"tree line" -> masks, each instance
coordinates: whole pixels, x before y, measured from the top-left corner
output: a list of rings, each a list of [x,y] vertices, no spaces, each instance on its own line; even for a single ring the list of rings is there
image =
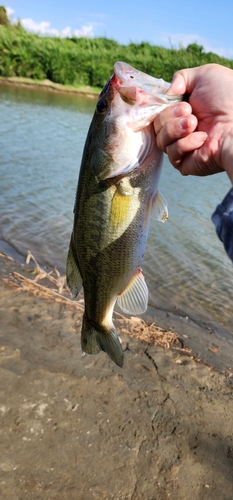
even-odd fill
[[[11,24],[8,18],[4,7],[0,7],[0,77],[25,77],[40,80],[48,79],[55,83],[66,84],[77,86],[86,85],[93,87],[102,88],[112,73],[114,64],[117,60],[126,62],[138,69],[155,77],[171,81],[174,72],[181,68],[192,67],[207,63],[218,63],[233,69],[233,61],[219,56],[211,52],[205,52],[202,46],[195,43],[189,44],[186,48],[182,47],[178,49],[172,48],[168,49],[160,46],[155,46],[145,42],[122,45],[113,40],[106,38],[62,38],[32,34],[22,28],[20,21],[16,24]]]

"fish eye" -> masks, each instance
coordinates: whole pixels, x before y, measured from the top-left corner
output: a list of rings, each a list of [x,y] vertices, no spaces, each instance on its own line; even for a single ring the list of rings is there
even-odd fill
[[[96,107],[98,112],[100,113],[104,113],[107,109],[108,105],[107,106],[107,101],[105,99],[101,99],[97,102],[97,106]]]

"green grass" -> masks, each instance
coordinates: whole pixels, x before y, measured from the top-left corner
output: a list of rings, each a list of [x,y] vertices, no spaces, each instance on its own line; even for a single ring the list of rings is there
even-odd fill
[[[44,37],[26,32],[20,25],[0,26],[0,77],[5,78],[21,78],[30,79],[41,85],[45,85],[44,80],[65,86],[67,90],[85,91],[89,87],[92,93],[99,92],[113,72],[113,66],[116,61],[123,61],[127,62],[136,68],[158,78],[162,77],[165,81],[171,81],[174,72],[181,68],[192,67],[211,62],[221,64],[233,68],[233,61],[221,57],[211,52],[205,53],[202,47],[194,43],[185,48],[173,49],[168,49],[143,42],[139,44],[131,43],[127,45],[122,45],[113,40],[105,38],[69,38]]]

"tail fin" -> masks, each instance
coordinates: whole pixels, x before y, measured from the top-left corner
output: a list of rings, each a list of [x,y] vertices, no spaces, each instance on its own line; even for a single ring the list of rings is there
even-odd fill
[[[90,354],[98,354],[101,350],[107,353],[112,360],[119,366],[122,367],[124,362],[124,356],[120,341],[115,328],[112,328],[109,333],[104,333],[100,331],[96,330],[94,326],[90,324],[84,314],[83,319],[81,338],[81,344],[83,352]]]

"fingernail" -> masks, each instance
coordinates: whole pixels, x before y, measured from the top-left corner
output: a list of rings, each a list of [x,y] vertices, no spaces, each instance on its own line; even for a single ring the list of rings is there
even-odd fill
[[[198,135],[198,138],[200,142],[201,145],[201,143],[204,144],[204,143],[207,139],[208,138],[208,134],[205,132],[197,132],[196,135]]]
[[[175,106],[173,109],[173,116],[176,118],[181,116],[182,114],[182,113],[179,106]]]
[[[182,130],[186,130],[188,128],[189,124],[188,120],[186,119],[188,118],[183,118],[179,121],[179,125]]]

